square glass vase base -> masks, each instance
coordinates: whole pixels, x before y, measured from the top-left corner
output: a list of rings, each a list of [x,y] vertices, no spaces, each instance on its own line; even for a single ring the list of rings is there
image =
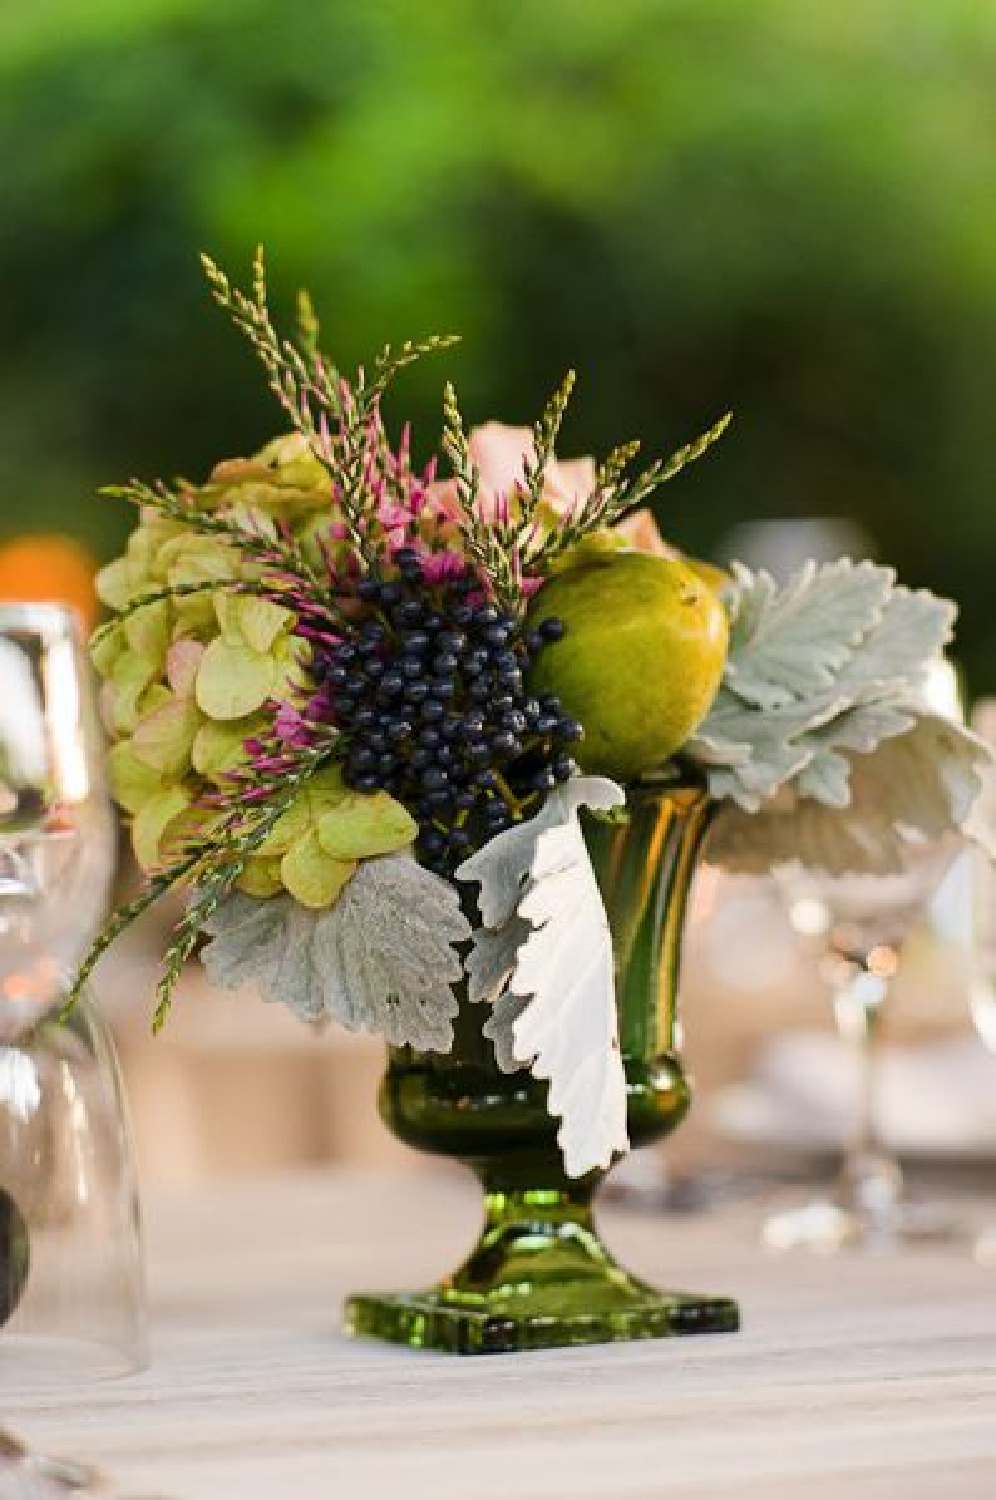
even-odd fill
[[[617,1269],[599,1285],[549,1287],[516,1296],[514,1292],[479,1295],[444,1283],[423,1293],[362,1294],[349,1297],[344,1308],[344,1326],[351,1335],[395,1343],[413,1348],[463,1355],[493,1354],[622,1341],[738,1331],[740,1324],[738,1303],[728,1298],[658,1290]]]

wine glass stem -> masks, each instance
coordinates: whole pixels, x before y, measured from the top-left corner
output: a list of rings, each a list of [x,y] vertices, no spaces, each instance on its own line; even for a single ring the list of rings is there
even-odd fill
[[[857,1105],[853,1131],[845,1146],[839,1186],[842,1202],[870,1235],[888,1233],[893,1225],[902,1190],[901,1169],[892,1154],[883,1147],[879,1132],[879,1079],[878,1038],[886,989],[882,980],[863,972],[837,993],[835,1009],[840,1036],[852,1047],[857,1066]]]
[[[865,1158],[878,1154],[879,1145],[877,1100],[878,1096],[878,1040],[877,1036],[879,1017],[878,1008],[864,1007],[861,1029],[853,1045],[857,1061],[858,1083],[858,1106],[854,1131],[847,1148],[848,1155]]]

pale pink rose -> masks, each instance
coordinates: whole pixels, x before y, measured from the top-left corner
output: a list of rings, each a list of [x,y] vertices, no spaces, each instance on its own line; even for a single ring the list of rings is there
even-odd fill
[[[663,539],[652,511],[645,507],[632,513],[613,527],[614,534],[622,538],[633,549],[658,556],[673,557],[678,554]]]
[[[528,457],[532,461],[535,452],[532,430],[526,427],[511,427],[494,420],[472,430],[468,439],[468,449],[472,463],[479,473],[478,513],[481,520],[488,522],[503,518],[507,507],[524,483],[523,461]],[[586,457],[569,461],[551,460],[546,469],[543,499],[557,514],[564,514],[587,497],[595,483],[595,464],[593,458]],[[448,480],[431,484],[428,493],[429,501],[443,518],[454,518],[458,512],[455,480]]]

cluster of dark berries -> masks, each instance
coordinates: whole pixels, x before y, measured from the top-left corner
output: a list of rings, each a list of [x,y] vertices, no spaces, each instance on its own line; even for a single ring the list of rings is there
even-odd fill
[[[568,748],[583,735],[580,724],[566,716],[556,696],[531,697],[524,683],[528,667],[539,651],[564,634],[562,622],[548,618],[533,632],[489,602],[476,602],[480,584],[468,575],[429,587],[413,551],[396,553],[397,577],[365,576],[356,591],[365,608],[354,633],[321,661],[319,670],[331,691],[334,719],[348,737],[344,773],[347,784],[360,792],[389,791],[407,806],[420,825],[417,852],[423,865],[449,874],[467,853],[507,827],[519,815],[530,815],[540,797],[576,771]]]

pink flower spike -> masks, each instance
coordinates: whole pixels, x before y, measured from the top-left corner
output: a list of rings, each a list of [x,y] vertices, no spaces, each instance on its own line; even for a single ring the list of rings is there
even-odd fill
[[[407,526],[411,518],[411,512],[405,507],[389,500],[384,500],[378,511],[378,520],[387,527]]]
[[[462,555],[448,551],[423,554],[419,560],[427,583],[434,585],[463,576],[466,571],[466,561]]]
[[[315,640],[334,648],[341,644],[342,637],[322,628],[298,622],[294,633],[309,640]]]
[[[318,433],[323,453],[326,458],[330,460],[331,452],[331,440],[329,427],[326,413],[323,409],[320,414],[318,428]]]

